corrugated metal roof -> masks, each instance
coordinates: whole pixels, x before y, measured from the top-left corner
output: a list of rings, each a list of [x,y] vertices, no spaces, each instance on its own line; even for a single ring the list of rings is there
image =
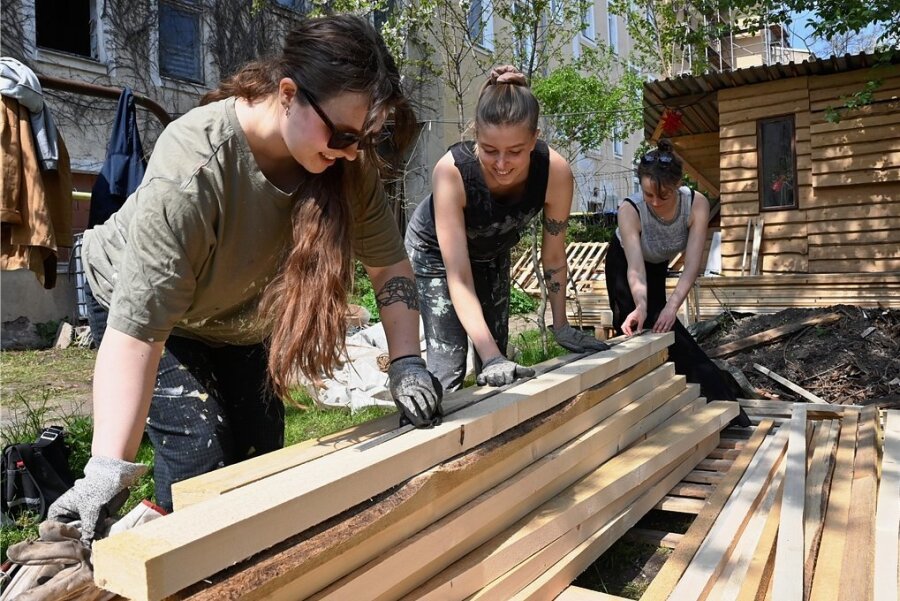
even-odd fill
[[[718,116],[717,91],[722,89],[767,82],[792,77],[831,74],[871,67],[877,64],[883,57],[865,53],[854,55],[837,56],[798,63],[777,64],[751,67],[732,71],[711,73],[702,75],[686,75],[643,83],[643,110],[646,139],[651,137],[665,108],[678,108],[682,113],[682,131],[693,134],[719,131]],[[892,64],[900,63],[900,52],[892,52],[887,58]]]

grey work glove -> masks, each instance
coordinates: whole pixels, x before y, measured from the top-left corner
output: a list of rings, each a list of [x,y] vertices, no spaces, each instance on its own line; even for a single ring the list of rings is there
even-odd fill
[[[81,538],[84,543],[89,544],[94,540],[97,528],[106,522],[106,518],[114,516],[128,499],[128,488],[134,484],[147,469],[145,465],[107,457],[91,457],[84,470],[85,477],[76,481],[74,486],[55,501],[49,508],[48,519],[66,523],[80,521]]]
[[[4,593],[2,599],[19,601],[66,600],[75,599],[95,601],[115,598],[115,594],[98,588],[94,585],[90,548],[80,540],[81,534],[76,527],[47,519],[39,525],[40,540],[17,543],[8,549],[8,556],[11,561],[22,566]]]
[[[594,352],[607,350],[611,349],[609,345],[597,339],[592,335],[577,330],[568,324],[557,329],[552,327],[550,328],[553,333],[556,341],[560,346],[570,351],[577,353]]]
[[[535,376],[535,371],[531,368],[525,367],[507,359],[504,355],[499,355],[484,363],[481,370],[476,379],[476,383],[479,385],[501,386],[509,384],[520,378]]]
[[[443,388],[438,379],[428,371],[425,361],[420,357],[410,356],[396,359],[391,363],[388,372],[390,392],[402,416],[410,423],[418,428],[432,427],[441,423],[441,404]]]

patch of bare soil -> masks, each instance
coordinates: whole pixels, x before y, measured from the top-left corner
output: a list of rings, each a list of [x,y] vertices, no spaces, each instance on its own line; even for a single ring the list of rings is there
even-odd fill
[[[761,365],[831,403],[900,407],[900,310],[880,309],[865,309],[853,306],[839,305],[820,309],[789,309],[770,315],[758,315],[725,320],[725,325],[700,344],[707,352],[726,343],[742,340],[754,334],[794,322],[812,315],[835,313],[841,318],[832,324],[807,327],[778,340],[728,356],[725,361],[742,371],[760,396],[794,402],[804,399],[753,368],[754,362]]]

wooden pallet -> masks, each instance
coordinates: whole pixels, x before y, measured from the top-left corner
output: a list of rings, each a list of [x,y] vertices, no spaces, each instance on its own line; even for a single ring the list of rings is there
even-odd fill
[[[608,243],[590,242],[588,243],[571,243],[566,246],[566,258],[569,274],[568,296],[573,297],[572,289],[573,283],[578,293],[591,289],[591,282],[600,279],[602,275],[602,267],[608,248]],[[540,295],[540,284],[535,273],[531,252],[525,252],[515,263],[511,270],[511,281],[527,293],[535,295]],[[541,254],[538,249],[538,259],[540,262]]]

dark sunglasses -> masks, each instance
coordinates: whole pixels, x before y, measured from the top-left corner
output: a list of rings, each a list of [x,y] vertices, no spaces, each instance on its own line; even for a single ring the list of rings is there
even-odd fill
[[[641,163],[653,163],[658,161],[660,163],[669,163],[673,162],[674,158],[672,154],[667,152],[651,151],[642,156]]]
[[[331,132],[331,135],[327,144],[329,148],[336,149],[343,149],[360,142],[362,138],[361,133],[354,130],[338,129],[308,91],[301,87],[297,87]]]

